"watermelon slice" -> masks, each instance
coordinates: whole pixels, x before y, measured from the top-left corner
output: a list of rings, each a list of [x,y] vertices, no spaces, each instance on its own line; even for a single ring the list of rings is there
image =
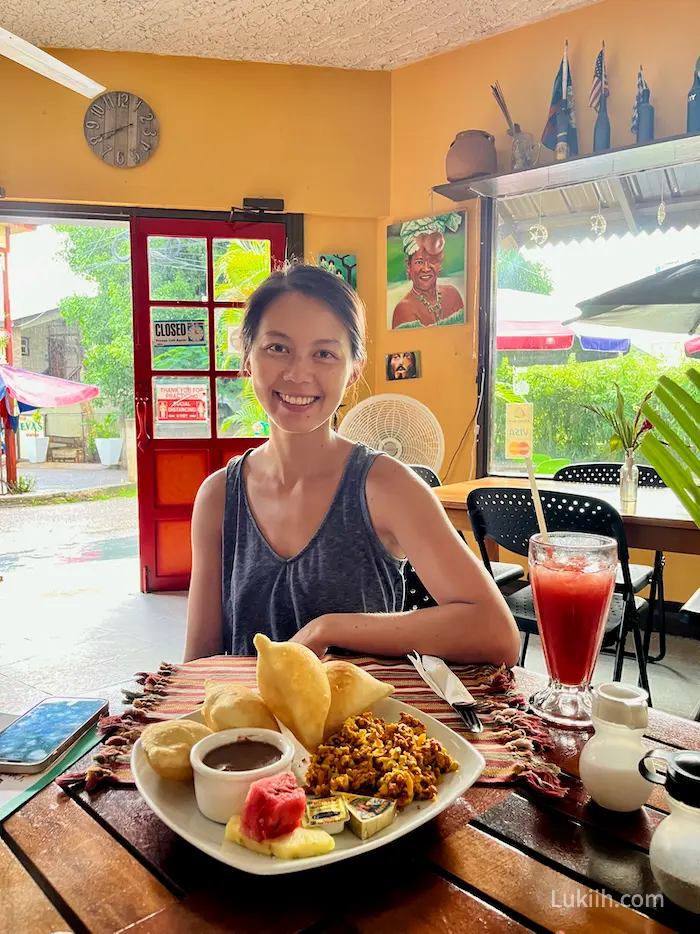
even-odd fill
[[[292,772],[284,772],[252,782],[248,792],[241,817],[241,830],[243,834],[258,842],[275,838],[292,833],[300,824],[305,810],[306,798],[304,791],[297,784],[296,778]]]

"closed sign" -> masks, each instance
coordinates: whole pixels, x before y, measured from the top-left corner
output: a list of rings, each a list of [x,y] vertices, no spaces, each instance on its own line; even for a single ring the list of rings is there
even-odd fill
[[[206,346],[205,318],[200,320],[153,320],[152,325],[152,343],[154,347]]]

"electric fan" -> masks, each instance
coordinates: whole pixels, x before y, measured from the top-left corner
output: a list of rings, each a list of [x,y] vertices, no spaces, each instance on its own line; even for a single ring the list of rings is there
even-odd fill
[[[341,422],[338,432],[342,437],[359,442],[394,457],[403,463],[425,465],[437,472],[442,464],[444,453],[444,436],[437,418],[424,404],[411,397],[398,394],[380,394],[364,400],[351,409]]]

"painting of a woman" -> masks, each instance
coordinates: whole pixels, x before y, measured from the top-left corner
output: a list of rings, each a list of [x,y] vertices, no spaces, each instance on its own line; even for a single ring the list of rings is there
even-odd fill
[[[464,287],[465,258],[464,214],[454,212],[447,215],[419,219],[390,227],[388,231],[388,325],[392,330],[458,324],[465,323]],[[403,254],[401,277],[398,281],[397,240]],[[406,279],[411,287],[406,291]]]

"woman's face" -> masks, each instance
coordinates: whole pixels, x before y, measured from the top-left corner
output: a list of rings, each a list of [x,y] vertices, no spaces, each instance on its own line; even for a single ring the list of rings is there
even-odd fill
[[[349,336],[342,323],[324,302],[291,291],[274,300],[263,315],[247,366],[251,376],[256,396],[275,426],[289,433],[305,433],[313,431],[329,421],[342,399],[346,389],[359,375],[359,368],[353,366]]]
[[[430,292],[435,290],[439,276],[441,275],[444,255],[442,251],[434,253],[430,252],[423,245],[407,259],[407,274],[417,292]]]

